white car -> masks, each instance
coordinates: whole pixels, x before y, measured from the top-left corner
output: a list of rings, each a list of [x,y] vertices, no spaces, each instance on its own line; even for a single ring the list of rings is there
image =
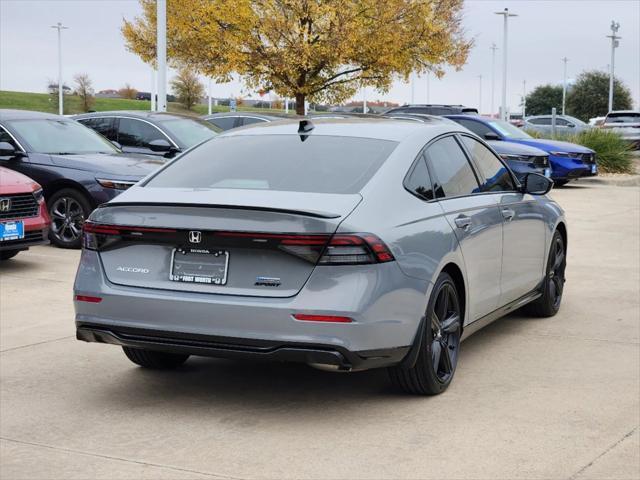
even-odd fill
[[[640,111],[611,111],[606,117],[602,126],[602,128],[611,129],[622,136],[624,140],[628,141],[636,148],[640,148]]]

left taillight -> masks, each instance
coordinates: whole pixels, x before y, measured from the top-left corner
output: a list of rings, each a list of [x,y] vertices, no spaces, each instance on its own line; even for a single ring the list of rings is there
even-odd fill
[[[83,248],[91,250],[99,250],[123,240],[137,240],[146,237],[156,238],[156,234],[171,234],[177,231],[174,229],[113,225],[103,224],[86,221],[83,226]]]
[[[357,234],[336,234],[332,237],[319,261],[319,265],[345,265],[364,264],[383,263],[396,260],[385,243],[378,236],[368,233],[359,233]]]

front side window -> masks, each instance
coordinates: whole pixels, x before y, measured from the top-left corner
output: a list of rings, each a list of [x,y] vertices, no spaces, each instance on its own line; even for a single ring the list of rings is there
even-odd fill
[[[22,150],[21,149],[16,142],[12,137],[4,128],[0,126],[0,142],[4,142],[8,143],[13,146],[16,151]]]
[[[428,171],[424,154],[421,154],[412,169],[405,181],[404,185],[411,193],[424,200],[432,200],[436,197],[432,189],[431,180]]]
[[[472,120],[454,118],[453,120],[459,124],[466,128],[475,134],[484,139],[487,133],[495,133],[488,127],[482,123]]]
[[[466,156],[458,142],[453,137],[449,136],[436,141],[427,148],[426,153],[427,158],[436,178],[433,181],[436,198],[463,196],[479,192],[479,186],[472,168]]]
[[[113,153],[118,151],[109,141],[92,130],[72,120],[62,119],[46,119],[13,120],[7,124],[12,129],[31,146],[33,152],[49,154],[71,154],[94,153]]]
[[[165,135],[152,125],[139,120],[128,118],[119,118],[118,141],[123,147],[149,148],[149,143],[155,140],[163,140],[168,141]]]
[[[546,117],[543,117],[539,118],[529,119],[529,123],[536,125],[550,125],[551,123],[551,119]]]
[[[210,123],[224,131],[234,128],[235,123],[238,117],[216,117],[206,120]]]
[[[110,140],[116,140],[115,132],[113,127],[114,125],[114,118],[110,117],[102,117],[98,118],[93,118],[79,119],[78,121],[82,124],[90,128],[99,133]]]
[[[467,136],[462,136],[463,141],[469,152],[479,171],[481,183],[480,190],[485,192],[515,191],[515,186],[508,170],[488,148],[475,139]]]
[[[373,176],[397,145],[397,142],[376,139],[352,137],[281,135],[241,135],[217,138],[201,145],[182,156],[149,180],[145,186],[167,188],[247,189],[260,190],[347,194],[359,192]]]
[[[248,125],[258,123],[262,123],[266,122],[266,120],[254,117],[246,117],[242,119],[242,125]]]

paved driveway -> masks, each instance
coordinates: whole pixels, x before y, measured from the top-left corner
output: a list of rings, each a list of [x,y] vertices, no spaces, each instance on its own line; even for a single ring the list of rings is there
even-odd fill
[[[640,191],[637,187],[569,186],[552,193],[566,209],[570,224],[567,284],[562,311],[553,319],[532,319],[515,314],[496,322],[464,343],[455,380],[446,394],[431,399],[398,395],[389,388],[384,371],[338,374],[317,371],[302,365],[256,364],[210,359],[191,359],[182,370],[166,373],[150,372],[132,366],[117,347],[75,341],[71,292],[78,252],[38,246],[0,267],[0,376],[0,477],[5,478],[460,478],[630,479],[640,477],[640,342]]]

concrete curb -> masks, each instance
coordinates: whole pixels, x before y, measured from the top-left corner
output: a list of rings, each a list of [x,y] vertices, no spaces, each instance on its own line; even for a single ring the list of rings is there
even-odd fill
[[[609,176],[605,175],[602,176],[582,178],[576,183],[583,184],[598,184],[602,185],[625,186],[625,187],[630,186],[640,186],[640,175],[629,175]]]

